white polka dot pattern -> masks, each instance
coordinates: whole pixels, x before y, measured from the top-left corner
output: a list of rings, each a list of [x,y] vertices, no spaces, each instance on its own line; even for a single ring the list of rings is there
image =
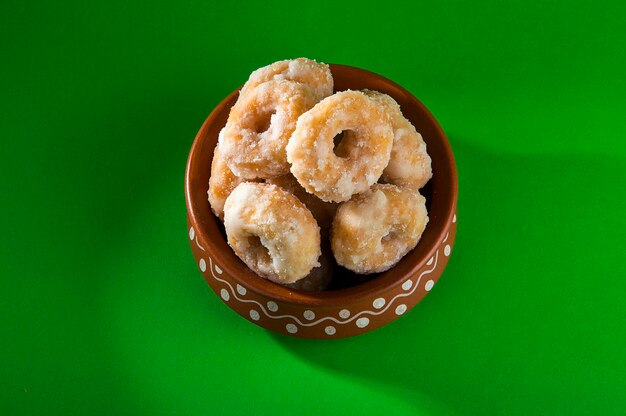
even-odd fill
[[[402,291],[391,298],[378,297],[371,301],[372,310],[364,310],[353,314],[349,309],[342,309],[333,316],[324,316],[316,320],[316,313],[312,310],[305,310],[302,314],[303,319],[289,314],[279,314],[279,305],[273,301],[269,301],[264,305],[251,298],[247,297],[248,293],[247,289],[238,283],[233,287],[231,283],[218,276],[223,274],[222,269],[207,256],[210,265],[209,270],[213,278],[227,286],[219,290],[219,294],[224,302],[230,302],[231,296],[241,303],[252,303],[257,306],[247,310],[251,320],[257,322],[265,318],[274,319],[288,319],[292,321],[285,324],[284,328],[287,333],[292,334],[298,333],[300,327],[312,327],[324,322],[333,321],[334,325],[324,325],[324,332],[328,337],[337,334],[337,324],[342,325],[351,323],[361,330],[367,328],[371,322],[370,318],[385,313],[391,309],[398,316],[405,314],[409,307],[404,303],[394,305],[397,299],[410,296],[418,290],[423,277],[434,272],[437,268],[441,253],[446,257],[450,256],[452,248],[450,243],[446,243],[450,234],[446,234],[442,244],[443,249],[439,248],[426,264],[427,268],[420,273],[416,278],[410,278],[403,282],[401,286]],[[190,227],[188,234],[190,240],[195,242],[200,250],[205,251],[198,241],[198,237],[193,227]],[[432,290],[436,280],[429,279],[422,286],[426,293]],[[203,273],[207,272],[207,260],[201,257],[198,261],[198,266]],[[456,224],[456,213],[452,222]]]
[[[356,320],[356,326],[360,328],[364,328],[369,325],[369,318],[365,317],[363,317]]]
[[[405,304],[401,304],[397,306],[395,310],[396,315],[401,315],[405,313],[407,309],[407,307]]]

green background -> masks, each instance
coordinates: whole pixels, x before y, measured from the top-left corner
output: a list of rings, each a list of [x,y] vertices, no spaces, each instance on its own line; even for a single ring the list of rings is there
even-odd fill
[[[510,414],[624,414],[626,410],[626,309],[625,294],[626,174],[626,9],[623,2],[477,2],[473,1],[385,2],[261,2],[255,5],[202,2],[28,2],[4,0],[0,3],[0,106],[1,162],[0,415],[127,414],[131,415],[292,414]],[[197,130],[213,107],[254,69],[280,59],[300,56],[361,67],[381,74],[405,86],[430,108],[449,136],[459,168],[459,226],[456,247],[440,283],[411,313],[386,327],[359,337],[328,342],[293,339],[275,335],[248,323],[222,304],[203,281],[189,250],[182,182],[187,153]]]

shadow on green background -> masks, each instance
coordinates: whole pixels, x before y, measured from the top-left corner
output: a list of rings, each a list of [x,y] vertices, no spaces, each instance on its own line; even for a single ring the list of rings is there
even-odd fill
[[[615,184],[625,184],[626,174],[618,160],[569,156],[529,156],[492,153],[463,140],[451,137],[460,173],[459,228],[453,256],[436,289],[407,316],[374,333],[334,342],[315,342],[275,335],[275,340],[293,354],[345,377],[357,377],[371,383],[372,388],[392,391],[419,409],[438,414],[452,413],[473,414],[619,414],[623,409],[626,392],[622,383],[626,342],[623,303],[626,281],[615,272],[623,258],[619,244],[626,205]],[[611,178],[598,184],[597,177]]]

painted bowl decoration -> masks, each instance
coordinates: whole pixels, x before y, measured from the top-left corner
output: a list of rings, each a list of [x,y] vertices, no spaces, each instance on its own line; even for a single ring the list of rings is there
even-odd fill
[[[231,107],[238,97],[238,90],[234,91],[217,106],[204,122],[195,139],[188,158],[185,180],[189,240],[194,258],[207,283],[224,303],[244,318],[255,324],[278,333],[305,338],[331,339],[358,335],[383,326],[405,314],[433,288],[446,266],[452,250],[457,226],[456,210],[458,187],[456,166],[451,148],[443,131],[433,116],[421,102],[399,85],[381,76],[365,70],[349,66],[330,64],[336,91],[367,89],[380,91],[393,97],[400,105],[403,113],[423,136],[432,160],[433,177],[420,192],[426,197],[429,222],[417,246],[389,271],[367,276],[359,276],[339,267],[335,270],[333,284],[329,290],[308,292],[288,288],[260,278],[239,259],[228,245],[221,221],[211,211],[207,197],[207,191],[213,153],[220,129],[225,125]]]

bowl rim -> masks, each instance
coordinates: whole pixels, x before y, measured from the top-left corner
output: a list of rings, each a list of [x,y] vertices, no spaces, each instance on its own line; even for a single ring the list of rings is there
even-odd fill
[[[346,71],[356,70],[387,84],[406,95],[413,105],[418,106],[442,139],[443,150],[450,167],[450,201],[445,207],[443,226],[437,232],[437,236],[423,257],[414,263],[406,273],[394,273],[394,267],[373,279],[355,286],[326,291],[305,292],[282,286],[258,277],[252,270],[247,269],[249,276],[240,276],[222,251],[215,248],[212,240],[200,220],[200,214],[192,199],[192,169],[207,132],[213,121],[239,93],[241,86],[229,94],[210,112],[195,137],[187,159],[184,183],[188,222],[193,227],[196,236],[216,263],[233,281],[262,296],[286,303],[306,305],[318,307],[336,306],[338,301],[349,299],[356,301],[364,296],[370,297],[385,293],[419,271],[435,253],[446,237],[448,226],[455,215],[458,196],[458,182],[456,162],[447,136],[435,118],[425,105],[405,88],[393,81],[371,71],[353,66],[338,64],[329,64],[331,70],[335,68]],[[215,221],[219,221],[211,211],[210,216]],[[208,176],[205,181],[208,185]],[[231,250],[233,256],[237,256]]]

